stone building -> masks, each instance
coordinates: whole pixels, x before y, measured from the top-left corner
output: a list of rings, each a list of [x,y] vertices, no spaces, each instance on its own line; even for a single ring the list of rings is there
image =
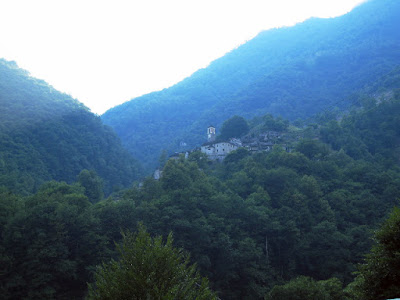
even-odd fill
[[[240,140],[236,139],[229,141],[223,141],[215,142],[216,132],[215,127],[209,125],[207,132],[208,142],[202,145],[200,151],[208,156],[209,159],[212,160],[222,161],[226,156],[226,155],[235,150],[239,148]]]

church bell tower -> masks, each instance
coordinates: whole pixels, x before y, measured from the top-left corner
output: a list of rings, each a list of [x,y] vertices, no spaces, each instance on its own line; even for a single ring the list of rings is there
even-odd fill
[[[215,140],[216,135],[216,131],[215,127],[211,126],[210,125],[207,129],[207,132],[208,142],[214,142]]]

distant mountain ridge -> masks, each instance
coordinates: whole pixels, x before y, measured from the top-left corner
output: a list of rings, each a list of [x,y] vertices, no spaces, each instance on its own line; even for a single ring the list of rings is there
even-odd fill
[[[139,97],[109,110],[102,117],[103,121],[114,128],[128,149],[150,167],[154,166],[162,149],[172,151],[177,151],[182,140],[191,148],[198,145],[204,141],[206,127],[210,124],[220,126],[223,121],[236,114],[247,118],[268,113],[279,115],[289,119],[306,118],[325,109],[335,107],[343,109],[351,105],[349,98],[354,94],[363,93],[376,82],[400,66],[400,2],[395,0],[373,0],[363,4],[344,16],[331,19],[311,19],[292,27],[269,30],[261,33],[257,37],[210,64],[207,68],[199,70],[190,77],[167,89]]]
[[[126,150],[122,148],[120,140],[110,127],[104,125],[99,117],[94,115],[81,103],[67,95],[59,92],[43,81],[29,76],[28,72],[19,68],[15,63],[0,58],[0,186],[5,186],[15,192],[25,194],[36,192],[39,187],[43,182],[51,180],[74,182],[81,170],[86,169],[93,170],[103,178],[106,193],[111,193],[113,186],[127,187],[140,176],[139,165]]]

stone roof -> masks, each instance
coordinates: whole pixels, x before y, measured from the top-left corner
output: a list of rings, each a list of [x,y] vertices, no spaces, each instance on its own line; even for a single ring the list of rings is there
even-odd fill
[[[203,144],[202,145],[202,146],[206,146],[219,144],[222,143],[226,143],[234,145],[236,144],[234,144],[229,141],[213,141],[211,142],[207,142]]]

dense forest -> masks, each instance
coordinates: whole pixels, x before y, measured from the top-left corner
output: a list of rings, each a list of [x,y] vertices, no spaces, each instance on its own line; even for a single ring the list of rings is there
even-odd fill
[[[400,2],[396,0],[372,0],[363,4],[344,16],[328,19],[311,19],[292,27],[274,29],[262,32],[258,36],[219,59],[172,87],[137,98],[109,110],[102,117],[103,121],[114,128],[121,138],[123,145],[149,168],[154,168],[162,149],[172,152],[183,150],[180,146],[186,144],[189,150],[204,142],[203,131],[211,124],[218,127],[227,119],[237,114],[247,118],[263,115],[267,112],[291,120],[307,118],[328,108],[336,107],[341,110],[352,105],[356,94],[370,92],[375,82],[387,79],[400,64]]]
[[[24,197],[15,194],[6,189],[1,189],[0,242],[0,257],[3,268],[0,274],[0,290],[5,299],[52,299],[80,299],[87,294],[86,283],[97,279],[97,287],[101,288],[108,281],[100,280],[121,271],[116,259],[110,266],[105,265],[99,270],[94,267],[113,258],[119,259],[113,242],[121,243],[124,231],[134,232],[139,228],[139,236],[123,242],[131,245],[122,255],[131,249],[149,249],[155,255],[143,261],[149,264],[160,252],[162,240],[153,243],[140,226],[145,226],[151,235],[167,237],[172,231],[175,245],[190,254],[191,263],[195,263],[202,276],[208,277],[211,289],[215,291],[220,299],[345,299],[384,299],[399,295],[398,279],[398,249],[399,211],[392,209],[399,204],[400,186],[399,156],[400,152],[400,92],[395,90],[386,99],[362,98],[364,104],[339,115],[328,113],[319,116],[319,122],[298,128],[281,118],[274,118],[269,115],[251,120],[245,134],[251,134],[262,128],[280,127],[282,131],[297,130],[303,135],[290,153],[277,146],[271,151],[252,154],[243,148],[230,153],[222,163],[210,162],[201,152],[192,152],[188,158],[171,159],[166,162],[161,179],[146,178],[139,186],[115,192],[105,200],[92,203],[84,192],[96,192],[96,186],[84,186],[82,179],[72,184],[53,182],[43,184],[36,194]],[[375,261],[388,260],[383,269]],[[91,294],[92,299],[108,299]],[[378,227],[375,243],[372,237]],[[232,122],[226,120],[225,129]]]
[[[242,299],[383,300],[400,296],[400,30],[400,2],[396,0],[370,0],[344,16],[332,19],[312,19],[292,27],[266,31],[173,87],[138,98],[110,110],[100,118],[78,101],[35,78],[12,62],[0,59],[0,299]],[[239,138],[250,143],[262,136],[271,135],[269,149],[240,147],[226,155],[223,161],[215,161],[197,149],[206,139],[206,129],[211,123],[218,129],[217,141]],[[158,167],[160,178],[144,177]],[[190,150],[187,155],[166,155],[177,150]]]
[[[102,124],[101,120],[80,103],[66,94],[60,93],[43,81],[34,78],[15,64],[1,59],[0,66],[0,186],[7,186],[11,191],[26,195],[36,192],[43,183],[50,180],[56,180],[70,182],[76,181],[78,174],[85,169],[95,172],[104,180],[104,191],[107,195],[116,189],[129,186],[132,182],[140,177],[140,166],[122,146],[119,139],[111,128]]]

